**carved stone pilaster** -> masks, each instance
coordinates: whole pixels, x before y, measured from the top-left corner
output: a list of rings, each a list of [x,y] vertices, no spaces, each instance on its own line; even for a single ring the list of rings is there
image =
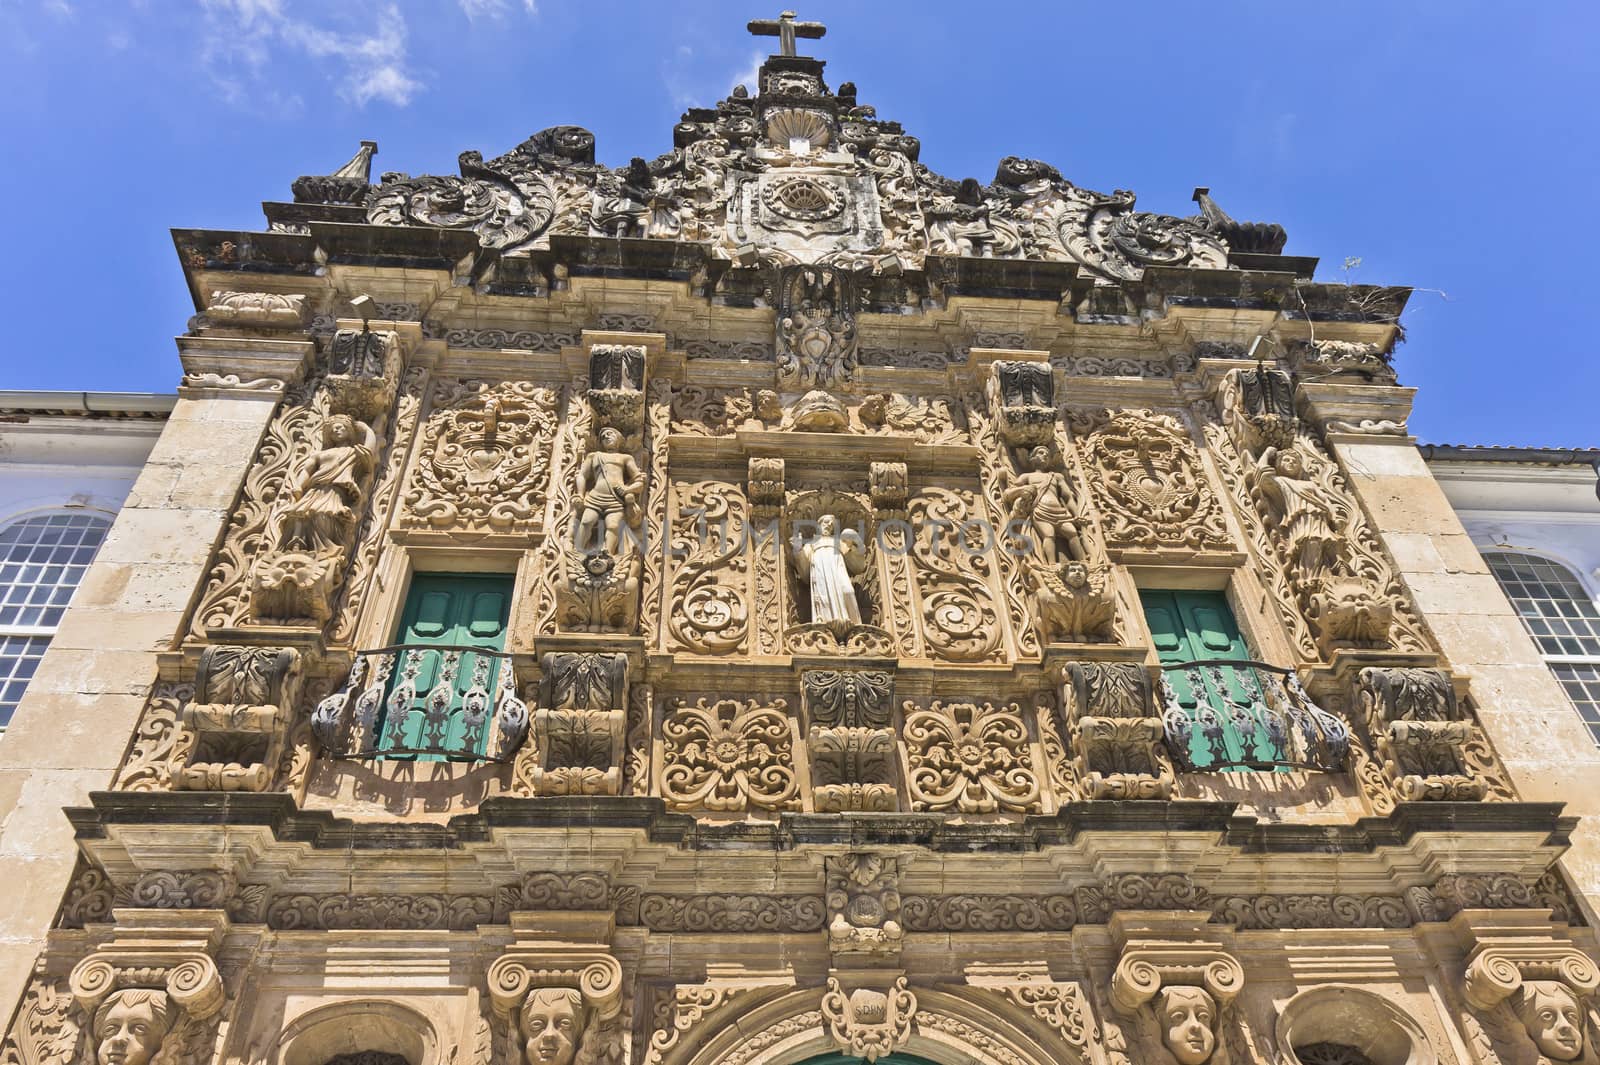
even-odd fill
[[[801,674],[802,706],[808,730],[808,754],[811,763],[814,807],[820,812],[855,810],[890,811],[897,809],[897,755],[892,728],[893,676],[885,671],[857,670],[811,670]]]
[[[174,790],[263,791],[269,785],[281,755],[300,686],[299,651],[290,648],[213,645],[202,650],[195,680],[195,698],[183,709],[168,772]]]
[[[561,652],[542,655],[539,703],[532,717],[533,743],[517,755],[513,791],[531,795],[620,794],[625,753],[629,691],[628,658],[624,653]]]
[[[487,987],[496,1022],[510,1028],[518,1045],[527,1045],[528,1065],[568,1065],[575,1060],[609,1060],[608,1051],[620,1056],[623,1036],[623,985],[621,964],[607,946],[614,928],[614,914],[539,911],[514,913],[509,916],[514,940],[487,968]],[[532,1053],[537,1045],[541,1056],[536,1060]]]
[[[1468,955],[1458,990],[1471,1012],[1463,1018],[1476,1046],[1493,1046],[1500,1061],[1529,1060],[1536,1056],[1554,1062],[1576,1061],[1594,1053],[1587,1036],[1590,1002],[1600,983],[1600,970],[1592,958],[1551,927],[1540,910],[1506,911],[1465,910],[1452,919],[1451,928]]]
[[[883,854],[850,853],[825,857],[826,892],[825,899],[829,916],[828,933],[830,949],[835,957],[890,959],[898,957],[904,932],[900,919],[901,902],[898,881],[900,872],[898,859]]]
[[[1110,1000],[1115,1012],[1135,1022],[1136,1035],[1145,1055],[1154,1055],[1159,1048],[1147,1044],[1157,1040],[1182,1065],[1201,1065],[1211,1059],[1231,1020],[1226,1014],[1245,983],[1243,969],[1238,959],[1204,936],[1204,917],[1197,913],[1193,922],[1176,915],[1127,921],[1113,918],[1113,936],[1122,942],[1122,951],[1112,977]]]
[[[1142,663],[1071,662],[1062,667],[1061,701],[1074,757],[1074,767],[1086,797],[1093,799],[1169,799],[1176,779],[1165,745],[1163,720],[1152,713],[1153,701],[1148,671]]]

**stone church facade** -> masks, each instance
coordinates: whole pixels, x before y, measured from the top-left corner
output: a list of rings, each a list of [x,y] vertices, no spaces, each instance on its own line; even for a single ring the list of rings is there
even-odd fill
[[[333,175],[300,177],[263,232],[175,231],[197,314],[178,341],[184,374],[177,406],[0,747],[0,867],[15,903],[0,923],[5,1065],[786,1065],[859,1060],[944,1065],[1363,1065],[1524,1065],[1595,1060],[1595,751],[1405,433],[1411,397],[1391,365],[1408,290],[1317,282],[1277,225],[1232,220],[1203,189],[1193,218],[1140,213],[1130,193],[1080,189],[1044,162],[1006,158],[990,183],[941,177],[918,162],[919,142],[798,51],[822,29],[787,15],[750,26],[780,40],[754,88],[683,116],[666,156],[609,169],[581,127],[548,128],[497,159],[464,152],[458,176],[371,175],[373,144]]]

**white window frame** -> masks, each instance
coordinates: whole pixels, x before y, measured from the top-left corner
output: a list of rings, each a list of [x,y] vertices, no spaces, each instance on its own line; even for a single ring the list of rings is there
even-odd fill
[[[105,536],[109,534],[115,515],[97,508],[56,506],[34,509],[9,515],[0,520],[0,535],[17,525],[40,519],[61,516],[76,518],[91,518],[103,523],[100,543],[96,545],[94,554],[84,566],[82,574],[71,586],[73,595],[104,543]],[[0,641],[10,638],[31,639],[44,639],[47,652],[49,643],[59,629],[59,622],[51,624],[25,624],[0,622]],[[0,604],[4,601],[5,593],[11,586],[0,582]],[[12,679],[9,669],[0,676],[0,684],[8,683]],[[0,735],[4,732],[9,720],[0,720]],[[62,604],[63,610],[71,604],[70,594],[66,604]],[[76,563],[55,563],[61,565],[76,565]],[[53,587],[63,587],[58,581]],[[23,692],[25,694],[27,683],[25,680]],[[6,564],[0,557],[0,565]]]
[[[1490,556],[1504,556],[1525,558],[1558,569],[1570,579],[1584,599],[1592,606],[1596,615],[1600,615],[1600,598],[1582,570],[1550,552],[1492,545],[1480,547],[1480,551],[1497,584],[1511,601],[1512,596]],[[1565,665],[1593,666],[1600,672],[1600,632],[1593,637],[1598,642],[1593,654],[1547,653],[1540,642],[1541,637],[1533,633],[1526,618],[1517,610],[1518,617],[1566,698],[1590,734],[1594,743],[1600,747],[1600,722],[1583,719],[1579,708],[1567,690],[1563,679],[1557,675],[1554,667]]]

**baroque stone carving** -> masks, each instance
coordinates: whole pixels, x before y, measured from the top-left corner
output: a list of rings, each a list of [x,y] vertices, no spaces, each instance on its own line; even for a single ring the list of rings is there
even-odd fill
[[[674,560],[668,599],[668,648],[718,655],[743,647],[750,632],[747,549],[750,545],[746,499],[737,484],[709,480],[674,484],[674,534],[671,549]]]
[[[967,814],[1038,811],[1042,791],[1033,761],[1028,733],[1018,704],[934,702],[924,709],[909,701],[904,704],[905,721],[903,730],[908,766],[907,784],[914,810],[946,810]]]
[[[627,655],[619,653],[560,652],[542,655],[539,703],[532,716],[532,744],[518,753],[513,776],[513,791],[534,795],[598,794],[613,795],[621,794],[629,692]]]
[[[793,736],[784,700],[778,699],[767,705],[757,700],[709,700],[702,698],[691,705],[681,699],[672,701],[662,725],[663,744],[662,795],[671,809],[701,809],[716,812],[741,812],[749,809],[774,810],[798,807],[799,781],[793,762]]]
[[[1069,418],[1086,464],[1095,473],[1089,478],[1110,545],[1151,550],[1225,550],[1231,548],[1219,502],[1210,488],[1194,444],[1176,417],[1149,410],[1069,411]]]
[[[826,908],[821,897],[809,895],[746,895],[742,894],[680,895],[644,894],[639,901],[636,924],[657,932],[700,933],[817,932],[825,927]]]
[[[902,976],[887,991],[866,987],[856,987],[847,992],[836,977],[830,977],[822,1000],[821,1011],[831,1037],[843,1052],[870,1062],[892,1054],[907,1041],[917,1009],[917,998],[907,987],[907,978]]]
[[[219,324],[300,329],[306,327],[311,319],[306,295],[242,291],[213,291],[204,315],[206,322],[213,325]]]
[[[1505,1049],[1480,1055],[1480,1060],[1526,1060],[1529,1044],[1541,1061],[1574,1061],[1586,1055],[1590,1026],[1586,1015],[1590,998],[1600,986],[1600,971],[1589,956],[1570,944],[1541,935],[1492,935],[1478,940],[1465,969],[1462,987],[1465,1001],[1475,1012],[1467,1026],[1469,1034]]]
[[[521,1046],[526,1065],[572,1065],[576,1061],[620,1061],[623,1015],[621,966],[613,956],[593,946],[526,939],[527,932],[512,923],[519,940],[489,966],[487,981],[490,1000],[498,1022],[511,1028]]]
[[[184,707],[173,749],[169,779],[174,790],[260,791],[267,789],[280,758],[299,690],[299,652],[294,649],[213,645],[202,650],[196,675],[194,698]]]
[[[1070,931],[1078,922],[1077,903],[1071,895],[1045,895],[963,894],[937,896],[907,895],[902,898],[902,919],[907,930],[921,932]]]
[[[846,271],[830,267],[792,266],[781,269],[777,284],[777,363],[780,379],[802,388],[832,388],[852,382],[857,364],[856,308],[859,302],[854,278]]]
[[[322,384],[330,396],[330,409],[337,414],[346,414],[362,422],[376,424],[392,403],[400,376],[402,358],[400,338],[393,331],[375,331],[364,329],[337,329],[328,341],[328,368]]]
[[[825,514],[817,519],[815,534],[809,537],[796,536],[793,548],[797,574],[809,589],[809,623],[829,627],[838,635],[863,623],[854,585],[866,570],[866,552],[860,534],[850,529],[840,530],[838,516]]]
[[[899,861],[891,856],[868,853],[850,853],[824,857],[829,946],[835,956],[876,956],[898,954],[905,931],[900,922],[901,900],[898,888]]]
[[[632,633],[638,620],[640,594],[642,509],[639,498],[647,482],[633,454],[623,450],[624,435],[611,425],[598,430],[597,448],[585,454],[581,441],[587,440],[596,418],[587,400],[575,397],[577,388],[586,391],[590,379],[587,375],[568,389],[566,424],[558,445],[576,472],[573,485],[560,488],[553,510],[559,528],[570,521],[568,538],[555,540],[542,557],[554,572],[547,592],[537,583],[534,590],[550,606],[551,622],[536,616],[536,626],[547,632],[551,623],[566,631]]]
[[[819,812],[850,810],[895,810],[896,749],[890,725],[892,712],[892,675],[883,671],[847,670],[812,670],[801,674],[802,702],[808,726],[808,755],[811,763],[813,803]]]
[[[417,461],[404,500],[403,524],[465,532],[536,532],[542,524],[549,478],[550,445],[554,435],[557,392],[525,382],[466,381],[440,384],[434,392],[433,407],[422,432]]]
[[[1035,446],[1046,444],[1053,438],[1056,413],[1053,368],[1048,362],[998,361],[991,365],[988,387],[1002,438],[1011,446]]]
[[[1003,650],[1003,628],[992,587],[994,537],[973,521],[978,515],[978,501],[973,492],[929,485],[920,489],[908,503],[908,518],[911,528],[911,568],[916,588],[922,642],[930,657],[953,661],[983,661]]]
[[[1412,801],[1441,800],[1468,801],[1486,798],[1511,799],[1510,789],[1480,730],[1461,710],[1448,674],[1438,669],[1368,667],[1357,676],[1357,693],[1361,714],[1388,783],[1398,797]]]
[[[1061,697],[1074,756],[1074,772],[1087,799],[1167,799],[1175,784],[1175,773],[1165,748],[1163,720],[1152,713],[1153,702],[1148,672],[1142,664],[1122,663],[1071,662],[1063,668]]]
[[[1201,1065],[1211,1059],[1221,1035],[1222,1014],[1242,989],[1245,974],[1237,958],[1205,944],[1182,945],[1146,940],[1132,940],[1125,946],[1111,981],[1111,1003],[1119,1013],[1136,1021],[1141,1039],[1147,1045],[1158,1043],[1182,1065]]]

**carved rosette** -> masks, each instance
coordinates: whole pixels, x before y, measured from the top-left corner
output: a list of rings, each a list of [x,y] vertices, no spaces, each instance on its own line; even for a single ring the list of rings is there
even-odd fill
[[[522,382],[465,381],[437,385],[432,410],[423,429],[415,466],[403,502],[402,525],[459,532],[537,532],[541,528],[547,498],[551,445],[555,432],[557,391]]]
[[[709,700],[702,698],[691,705],[681,699],[672,701],[662,725],[662,795],[670,809],[705,810],[720,813],[798,808],[799,802],[799,778],[793,762],[794,731],[784,700]]]
[[[949,811],[970,814],[1037,812],[1040,808],[1041,788],[1026,724],[1017,704],[935,702],[924,709],[909,701],[904,704],[905,723],[903,731],[908,767],[907,783],[914,810]]]
[[[269,786],[283,751],[300,686],[300,652],[291,648],[212,645],[202,650],[195,680],[195,697],[183,708],[173,745],[168,774],[173,790],[262,791]]]

